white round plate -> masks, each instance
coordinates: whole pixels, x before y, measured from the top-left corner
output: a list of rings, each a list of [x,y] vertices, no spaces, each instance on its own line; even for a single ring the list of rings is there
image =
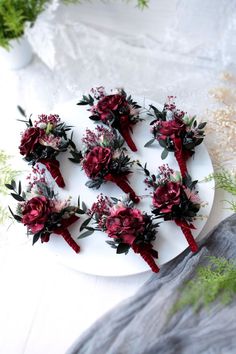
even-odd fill
[[[106,234],[96,231],[93,235],[78,241],[82,251],[77,254],[66,244],[62,237],[52,235],[49,243],[45,244],[36,243],[34,247],[47,248],[55,255],[59,261],[79,271],[95,275],[110,276],[120,276],[131,275],[151,270],[141,257],[130,250],[128,254],[117,255],[114,250],[105,242],[108,238]],[[69,161],[67,153],[60,155],[61,169],[66,185],[64,189],[57,189],[62,199],[72,196],[72,202],[77,203],[78,196],[90,207],[100,193],[118,198],[122,196],[122,191],[112,183],[106,183],[98,190],[89,189],[85,185],[87,178],[80,166]],[[156,263],[160,266],[174,258],[188,247],[186,240],[181,231],[173,221],[162,223],[158,229],[154,247],[160,255]],[[146,161],[149,172],[156,173],[158,166],[162,165],[161,155],[162,149],[157,142],[148,148],[144,148],[144,144],[151,139],[150,126],[151,117],[146,116],[146,120],[137,124],[134,128],[133,138],[138,148],[138,153],[133,153],[128,149],[131,158],[140,160],[143,165]],[[52,113],[59,114],[62,120],[73,127],[73,139],[81,148],[80,141],[86,128],[95,129],[96,124],[89,119],[88,106],[77,106],[75,101],[71,101],[62,105],[58,105]],[[202,181],[204,177],[213,172],[213,167],[205,145],[201,144],[197,147],[193,158],[188,160],[188,170],[194,180]],[[194,222],[196,229],[192,232],[195,238],[199,235],[206,223],[213,204],[214,194],[214,182],[200,183],[197,186],[201,200],[206,202],[206,206],[199,211],[203,217]],[[138,195],[143,196],[142,200],[137,207],[149,213],[151,200],[149,195],[151,190],[147,189],[143,181],[145,177],[142,171],[137,167],[129,178],[131,185]],[[79,221],[70,227],[71,234],[75,240],[79,234],[79,228],[83,220],[82,216]],[[178,170],[178,166],[172,152],[163,163],[168,163],[171,168]],[[162,106],[153,102],[139,99],[138,102],[148,108],[151,103],[158,107]]]

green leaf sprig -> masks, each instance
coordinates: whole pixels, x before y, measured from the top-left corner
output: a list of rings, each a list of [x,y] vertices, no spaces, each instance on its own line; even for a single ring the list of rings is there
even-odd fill
[[[174,305],[171,312],[173,314],[190,305],[196,311],[203,307],[209,307],[209,305],[217,300],[220,300],[222,304],[229,304],[236,295],[236,261],[224,259],[226,258],[209,257],[210,261],[208,266],[202,266],[197,269],[196,276],[185,284],[182,289],[180,296]]]

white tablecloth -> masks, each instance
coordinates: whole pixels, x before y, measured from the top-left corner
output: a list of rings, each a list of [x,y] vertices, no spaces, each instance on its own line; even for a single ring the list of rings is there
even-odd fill
[[[152,0],[150,9],[143,13],[129,5],[122,4],[108,5],[97,3],[68,8],[60,7],[56,12],[43,15],[31,36],[38,54],[29,66],[17,72],[9,72],[0,67],[1,136],[0,147],[14,154],[17,145],[20,125],[14,121],[18,116],[16,105],[20,104],[29,112],[44,113],[58,103],[74,98],[78,98],[80,93],[97,84],[112,87],[123,86],[133,94],[149,97],[163,103],[167,95],[177,95],[177,102],[181,108],[202,117],[213,104],[209,99],[208,90],[219,84],[217,78],[224,67],[231,67],[232,45],[226,36],[234,30],[232,12],[235,7],[235,1],[224,7],[224,19],[221,12],[224,1],[217,1],[218,7],[210,1],[177,1]],[[16,227],[7,230],[5,226],[1,228],[0,245],[0,352],[5,354],[34,354],[51,353],[62,354],[76,337],[100,316],[123,299],[135,293],[149,276],[150,272],[134,276],[118,278],[108,278],[82,274],[58,264],[48,254],[36,251]],[[218,191],[212,213],[204,232],[205,233],[231,212],[223,208],[222,200],[226,198],[225,193]]]

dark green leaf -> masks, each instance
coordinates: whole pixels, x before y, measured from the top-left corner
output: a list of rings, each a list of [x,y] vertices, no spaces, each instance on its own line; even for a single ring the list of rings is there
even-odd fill
[[[21,181],[19,181],[18,190],[18,194],[21,195],[22,188],[21,183]]]
[[[77,239],[81,239],[89,236],[93,234],[94,230],[92,231],[93,230],[89,230],[87,231],[86,231],[79,236],[78,235]]]
[[[5,187],[11,190],[14,190],[14,187],[10,184],[5,184]]]
[[[99,121],[100,120],[99,116],[95,115],[91,115],[90,117],[89,115],[89,119],[93,120],[94,121]]]
[[[80,227],[80,231],[81,231],[86,228],[86,227],[90,222],[91,221],[91,217],[87,219],[86,219],[82,224]]]
[[[195,143],[196,146],[201,144],[202,143],[204,139],[202,138],[198,139],[197,139]]]
[[[21,106],[17,105],[17,107],[19,111],[22,116],[27,117],[25,111]]]
[[[129,245],[124,243],[120,243],[117,248],[116,252],[117,254],[121,254],[123,253],[127,254],[130,248],[130,247]]]
[[[25,201],[25,199],[19,195],[14,193],[11,193],[12,197],[18,201],[21,202]]]
[[[114,197],[110,197],[110,199],[116,203],[120,202],[118,201],[120,200]]]
[[[157,139],[154,138],[150,140],[144,145],[144,147],[148,147],[152,145],[155,141]]]
[[[76,210],[76,214],[85,214],[85,211],[81,210],[83,209],[77,208]]]
[[[164,148],[166,148],[166,144],[165,140],[160,139],[159,141],[159,145]]]
[[[86,102],[82,100],[76,104],[79,105],[88,105],[88,102]]]
[[[33,237],[32,245],[33,245],[38,241],[40,237],[40,233],[36,233]]]
[[[14,179],[13,181],[12,179],[11,184],[15,191],[16,187],[16,183]]]
[[[200,129],[200,130],[204,128],[205,127],[207,123],[205,122],[203,122],[198,125],[198,129]]]
[[[82,208],[85,213],[87,210],[87,206],[86,205],[82,200]]]
[[[168,151],[169,150],[165,149],[162,151],[161,158],[163,161],[168,155]]]

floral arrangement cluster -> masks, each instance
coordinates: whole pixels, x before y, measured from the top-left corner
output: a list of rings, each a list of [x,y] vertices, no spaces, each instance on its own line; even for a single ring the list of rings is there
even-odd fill
[[[145,182],[148,187],[152,188],[153,191],[152,196],[152,212],[158,219],[162,219],[165,221],[171,220],[175,222],[177,226],[179,226],[184,234],[192,252],[197,252],[198,247],[190,230],[195,228],[192,222],[196,216],[201,206],[201,201],[195,188],[198,181],[193,181],[187,173],[183,179],[179,172],[174,171],[167,165],[159,166],[157,175],[151,175],[146,166],[142,167],[141,163],[139,165],[144,171],[146,175]]]
[[[60,171],[59,166],[60,166],[59,162],[56,158],[61,152],[65,152],[70,147],[74,149],[75,147],[71,139],[68,138],[67,133],[71,128],[61,121],[59,115],[49,115],[41,114],[33,124],[31,119],[22,122],[26,122],[27,129],[23,132],[19,148],[20,154],[24,156],[25,161],[34,166],[36,163],[40,163],[46,166],[47,169],[55,180],[59,187],[64,187],[65,183]]]
[[[129,193],[131,200],[136,203],[139,202],[139,198],[129,184],[127,178],[130,173],[133,162],[127,154],[124,146],[124,141],[118,134],[116,130],[103,127],[105,126],[97,126],[94,132],[88,129],[87,129],[82,141],[82,159],[81,161],[82,167],[89,179],[86,185],[91,188],[99,188],[101,184],[109,181],[115,183],[120,189],[126,193]]]
[[[12,216],[17,221],[23,224],[27,227],[27,234],[33,237],[33,244],[40,240],[43,242],[49,242],[51,234],[60,235],[76,253],[80,253],[80,247],[74,240],[67,228],[80,219],[79,218],[79,214],[85,214],[84,210],[80,209],[80,205],[76,206],[71,205],[70,197],[66,200],[60,200],[52,188],[50,188],[45,177],[45,169],[33,168],[33,173],[28,177],[29,183],[26,191],[22,191],[21,181],[17,187],[16,183],[13,179],[10,184],[6,184],[6,186],[10,191],[13,198],[19,202],[14,213],[9,207]]]
[[[88,96],[84,95],[81,101],[79,101],[78,105],[90,105],[89,111],[91,112],[90,120],[91,119],[97,122],[100,122],[113,128],[118,130],[132,151],[137,151],[137,148],[133,141],[131,137],[130,132],[132,132],[132,126],[136,124],[140,119],[139,115],[141,107],[133,100],[131,96],[127,96],[126,92],[121,89],[114,93],[110,94],[106,94],[104,87],[99,87],[95,89],[92,89],[90,94]]]
[[[145,146],[149,147],[156,139],[160,145],[164,149],[162,153],[162,159],[166,158],[169,152],[174,152],[177,161],[179,166],[182,177],[184,177],[187,173],[186,161],[194,154],[194,148],[202,143],[204,138],[204,129],[206,122],[198,124],[197,125],[196,116],[190,117],[184,112],[176,108],[173,96],[169,96],[167,102],[165,103],[162,111],[158,110],[154,105],[150,105],[150,115],[155,118],[151,123],[151,132],[154,138],[147,142]]]
[[[141,256],[154,272],[158,272],[160,270],[153,259],[159,257],[151,242],[155,240],[156,236],[156,229],[159,223],[154,223],[153,217],[141,211],[135,207],[133,202],[127,198],[121,200],[114,198],[109,198],[106,196],[100,195],[92,206],[88,213],[96,226],[94,229],[90,226],[90,230],[97,230],[105,232],[112,240],[110,241],[106,241],[112,248],[116,249],[116,254],[128,253],[130,249]]]
[[[10,211],[14,219],[26,226],[28,234],[33,236],[33,244],[39,240],[43,242],[48,242],[52,234],[61,235],[77,254],[81,249],[70,234],[67,228],[80,219],[79,215],[84,214],[85,218],[80,227],[79,239],[89,236],[96,230],[104,232],[111,239],[107,242],[118,254],[123,253],[127,254],[130,250],[141,256],[155,273],[159,270],[155,260],[158,256],[158,252],[154,249],[152,243],[156,238],[157,228],[161,222],[172,221],[181,229],[192,251],[196,252],[198,248],[191,231],[196,228],[193,223],[202,205],[196,189],[197,180],[193,182],[187,170],[186,162],[194,153],[194,148],[203,141],[205,123],[197,124],[195,117],[191,117],[176,108],[173,97],[169,97],[162,111],[151,105],[147,114],[155,118],[151,123],[151,133],[154,137],[146,144],[148,148],[156,139],[164,149],[162,156],[163,160],[171,150],[175,155],[180,168],[180,172],[173,171],[168,165],[160,166],[156,174],[151,174],[146,165],[142,166],[140,162],[131,160],[125,146],[125,141],[132,151],[138,151],[131,137],[132,126],[141,120],[140,116],[141,108],[123,89],[107,94],[102,86],[92,90],[88,96],[83,96],[78,105],[89,105],[90,119],[104,124],[96,126],[94,130],[87,129],[82,138],[80,152],[72,140],[72,136],[66,136],[72,127],[63,123],[58,115],[39,115],[37,120],[33,124],[31,119],[23,120],[28,128],[22,133],[19,149],[20,153],[28,163],[32,165],[32,172],[26,192],[22,191],[21,182],[17,187],[14,180],[5,186],[11,191],[12,197],[18,201],[16,212]],[[56,158],[61,152],[69,151],[72,156],[70,160],[75,163],[79,163],[88,178],[86,187],[99,189],[102,184],[109,182],[116,184],[126,195],[122,200],[100,194],[89,210],[83,202],[81,209],[79,199],[77,207],[71,204],[71,198],[61,201],[53,189],[49,187],[45,177],[45,167],[41,171],[39,163],[43,164],[50,173],[60,188],[64,187],[65,183],[59,169],[59,162]],[[150,216],[135,206],[140,200],[129,183],[128,177],[132,172],[132,168],[135,163],[141,168],[146,177],[144,181],[147,186],[152,189],[151,197],[152,212]],[[20,108],[21,112],[26,119],[25,112]]]

